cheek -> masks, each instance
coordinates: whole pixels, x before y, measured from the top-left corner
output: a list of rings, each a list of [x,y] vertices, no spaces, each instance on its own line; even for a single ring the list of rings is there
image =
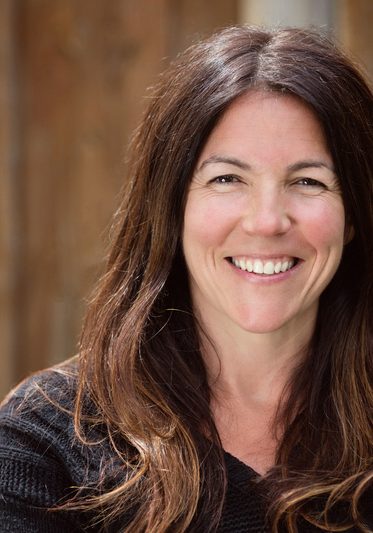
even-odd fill
[[[303,218],[303,225],[304,231],[310,241],[315,247],[336,248],[336,253],[341,253],[344,244],[345,226],[345,215],[342,202],[338,200],[334,202],[319,202],[317,205],[309,206],[313,208],[304,211]]]
[[[197,246],[201,246],[205,248],[220,244],[229,235],[235,224],[235,211],[229,203],[225,202],[219,202],[213,201],[207,202],[189,201],[186,206],[184,218],[183,239],[183,243],[184,249],[193,248]]]

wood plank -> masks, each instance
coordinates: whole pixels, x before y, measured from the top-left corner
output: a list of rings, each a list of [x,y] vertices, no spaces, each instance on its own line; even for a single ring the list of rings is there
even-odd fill
[[[4,396],[6,392],[14,382],[14,369],[13,365],[15,349],[14,340],[16,336],[15,327],[15,320],[14,293],[16,282],[17,263],[16,210],[16,194],[15,169],[17,152],[14,143],[14,113],[15,102],[13,61],[13,5],[12,0],[0,0],[0,8],[1,12],[0,23],[0,111],[1,118],[0,123],[0,339],[1,361],[0,384],[0,399]]]
[[[372,0],[341,0],[338,4],[338,8],[337,16],[340,38],[345,46],[364,67],[371,81],[373,81],[373,34],[372,30],[373,26],[373,4]]]
[[[172,0],[168,2],[167,21],[168,45],[168,56],[173,57],[192,43],[209,34],[228,25],[237,24],[239,20],[239,1],[235,0],[226,1],[222,0]]]
[[[146,25],[141,15],[145,3],[59,0],[53,2],[24,0],[19,16],[22,113],[22,190],[24,199],[22,232],[26,237],[25,241],[22,280],[19,293],[24,298],[20,319],[21,332],[18,359],[18,374],[24,374],[74,353],[84,306],[83,297],[89,290],[104,256],[104,241],[100,235],[108,225],[122,178],[120,164],[126,139],[140,111],[143,88],[159,68],[160,57],[164,54],[162,24],[162,0],[155,3]]]

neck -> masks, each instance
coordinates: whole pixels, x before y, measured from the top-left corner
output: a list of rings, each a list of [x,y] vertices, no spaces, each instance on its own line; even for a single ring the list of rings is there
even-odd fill
[[[218,328],[206,321],[202,321],[203,335],[202,350],[209,378],[211,390],[218,401],[235,399],[241,402],[257,403],[265,405],[278,405],[284,389],[295,369],[304,357],[311,338],[314,327],[314,321],[305,320],[301,327],[298,322],[296,328],[290,326],[270,333],[253,333],[222,325]]]
[[[296,326],[292,325],[270,333],[258,334],[240,330],[229,325],[226,329],[221,323],[219,328],[215,327],[216,321],[212,320],[211,324],[200,320],[204,332],[202,346],[202,351],[207,369],[212,394],[211,407],[214,419],[223,448],[253,468],[260,474],[266,473],[275,463],[276,452],[284,429],[281,422],[280,408],[286,397],[286,387],[297,366],[305,356],[313,331],[313,324],[306,320]]]

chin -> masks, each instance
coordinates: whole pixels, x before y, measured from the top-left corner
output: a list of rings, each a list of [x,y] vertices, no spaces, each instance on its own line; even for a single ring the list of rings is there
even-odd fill
[[[272,324],[264,323],[266,324],[260,323],[256,323],[252,324],[245,324],[241,326],[241,329],[248,333],[257,334],[265,334],[272,333],[278,331],[280,331],[284,325],[285,324]]]
[[[286,325],[286,322],[282,320],[277,320],[259,319],[256,317],[253,319],[242,320],[242,316],[238,319],[233,321],[238,327],[240,329],[247,333],[264,334],[274,332],[279,330]]]

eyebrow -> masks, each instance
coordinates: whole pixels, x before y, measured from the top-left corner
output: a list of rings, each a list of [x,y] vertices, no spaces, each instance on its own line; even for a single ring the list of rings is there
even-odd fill
[[[214,163],[223,163],[232,165],[237,167],[243,170],[247,170],[247,171],[251,169],[250,165],[236,158],[227,156],[222,156],[214,155],[203,161],[196,171],[198,171],[202,170],[206,165]]]
[[[209,164],[218,163],[223,163],[232,165],[237,167],[243,170],[249,171],[252,167],[247,163],[239,159],[233,157],[225,156],[214,155],[204,160],[197,169],[198,173],[202,169]],[[334,173],[334,166],[324,161],[320,160],[307,159],[309,160],[303,160],[290,165],[287,168],[288,171],[293,172],[309,168],[325,168],[330,171]]]
[[[335,172],[334,168],[332,164],[328,164],[327,162],[318,160],[303,160],[305,161],[300,161],[288,166],[286,170],[293,172],[301,170],[308,168],[325,168],[330,171],[334,173]]]

